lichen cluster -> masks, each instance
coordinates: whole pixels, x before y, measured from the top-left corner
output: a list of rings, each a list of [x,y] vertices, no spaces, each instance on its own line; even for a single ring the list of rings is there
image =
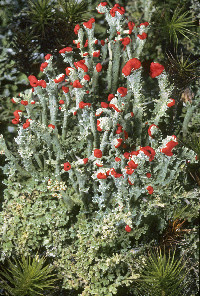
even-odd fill
[[[82,295],[116,295],[118,286],[129,286],[132,280],[138,277],[136,259],[141,255],[143,246],[153,240],[152,228],[156,235],[161,234],[172,214],[171,209],[189,203],[193,208],[198,194],[194,189],[194,199],[184,198],[184,187],[187,182],[186,169],[186,161],[197,162],[195,152],[180,145],[176,135],[167,133],[171,113],[175,105],[175,98],[171,98],[173,87],[169,82],[164,66],[156,61],[151,63],[149,79],[156,79],[158,92],[151,97],[145,90],[145,81],[140,56],[147,38],[150,26],[147,21],[137,25],[124,19],[124,8],[117,4],[111,9],[106,2],[101,2],[97,8],[98,12],[104,14],[108,24],[107,39],[98,41],[94,36],[95,18],[76,26],[74,31],[77,36],[73,47],[68,46],[60,50],[65,66],[65,73],[60,73],[56,68],[56,62],[51,54],[46,55],[40,69],[46,78],[39,80],[31,74],[28,78],[32,88],[11,101],[15,104],[21,103],[24,107],[15,111],[12,123],[19,126],[18,135],[15,139],[12,150],[8,149],[2,135],[0,139],[0,150],[4,152],[8,161],[4,169],[8,177],[1,221],[2,226],[1,237],[2,260],[13,253],[30,252],[40,248],[53,257],[54,263],[63,275],[65,288],[82,289]],[[195,100],[185,106],[190,109]],[[20,191],[15,197],[11,194],[16,190]],[[34,193],[37,188],[37,198]]]

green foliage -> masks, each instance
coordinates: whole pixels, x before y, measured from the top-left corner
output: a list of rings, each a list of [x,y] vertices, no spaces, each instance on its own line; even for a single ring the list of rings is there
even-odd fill
[[[197,156],[198,162],[196,165],[188,163],[188,171],[190,175],[195,182],[200,188],[200,140],[199,135],[198,133],[194,133],[190,135],[186,138],[183,138],[184,145],[188,147],[190,147],[195,151]]]
[[[67,18],[70,23],[77,23],[81,21],[83,21],[84,17],[84,13],[85,15],[88,11],[87,2],[84,0],[79,1],[75,0],[76,1],[72,0],[65,1],[67,0],[58,0],[57,8],[61,10],[60,15],[60,17],[64,19]]]
[[[21,194],[16,193],[21,188],[12,184],[7,191],[7,198],[0,216],[1,223],[4,222],[0,236],[2,255],[1,260],[4,260],[4,255],[7,257],[24,254],[28,255],[45,252],[46,256],[52,259],[53,265],[56,267],[64,289],[69,290],[82,290],[82,295],[116,295],[120,287],[129,288],[133,280],[139,278],[140,274],[141,261],[144,257],[145,248],[152,242],[158,241],[158,235],[162,233],[166,226],[166,220],[178,214],[171,212],[177,206],[177,212],[182,215],[178,209],[182,207],[191,212],[185,214],[186,218],[193,212],[192,222],[198,215],[196,203],[198,192],[193,191],[190,195],[177,197],[173,195],[174,205],[169,198],[169,193],[164,196],[162,200],[156,198],[143,204],[141,202],[135,203],[135,210],[128,210],[124,207],[117,205],[112,209],[108,208],[103,211],[85,211],[82,207],[82,203],[79,196],[74,193],[71,187],[66,188],[76,205],[69,214],[65,209],[65,205],[60,197],[59,186],[57,180],[52,180],[46,189],[44,184],[38,184],[39,191],[33,191],[31,195],[27,193]],[[182,203],[184,198],[190,201],[191,205],[189,209]],[[125,232],[125,225],[130,225],[133,230],[129,233]],[[189,233],[186,238],[195,244],[197,238],[191,238]]]
[[[46,27],[51,25],[54,14],[54,13],[52,9],[52,5],[50,0],[30,0],[28,1],[29,5],[28,14],[30,17],[32,21],[32,25],[36,31],[37,32],[38,31],[43,36],[45,35]]]
[[[200,159],[200,139],[197,133],[196,135],[194,134],[191,135],[188,135],[190,136],[186,139],[185,137],[184,141],[188,147],[189,147],[195,151],[197,155],[197,158]]]
[[[3,210],[0,214],[1,223],[5,221],[4,227],[1,230],[1,235],[0,244],[6,252],[1,254],[2,256],[1,260],[3,260],[7,257],[13,256],[16,254],[21,254],[30,255],[37,252],[37,251],[41,253],[47,249],[51,249],[54,244],[58,244],[57,247],[59,251],[63,248],[63,242],[67,240],[68,235],[66,229],[69,220],[69,216],[66,212],[64,202],[60,200],[59,189],[59,184],[54,181],[53,180],[51,186],[49,182],[48,188],[42,186],[43,184],[38,185],[38,189],[42,190],[44,191],[32,191],[32,194],[25,193],[21,194],[16,192],[21,190],[16,184],[15,190],[11,189],[9,194],[13,198],[7,200],[3,207]],[[73,191],[71,191],[71,196],[73,196]]]
[[[194,35],[194,33],[190,30],[187,28],[194,26],[194,21],[192,21],[192,17],[190,16],[190,12],[186,11],[187,12],[182,12],[182,9],[176,8],[171,19],[170,19],[168,14],[165,15],[165,19],[164,30],[168,35],[170,39],[170,41],[174,40],[173,41],[176,47],[177,47],[178,43],[178,35],[180,34],[184,36],[185,38],[189,39],[188,35]]]
[[[179,219],[185,219],[189,221],[191,221],[191,219],[195,217],[196,219],[198,215],[198,210],[194,208],[192,208],[188,205],[184,206],[186,207],[181,207],[179,206],[175,208],[174,207],[173,215],[172,219],[174,220]]]
[[[87,214],[81,213],[77,216],[77,223],[73,225],[69,228],[70,236],[72,243],[67,245],[69,246],[62,250],[62,257],[54,261],[65,276],[64,277],[63,287],[66,289],[75,289],[82,288],[82,295],[116,295],[119,287],[123,285],[129,286],[131,280],[139,276],[136,271],[137,259],[134,255],[135,251],[132,247],[132,243],[131,242],[134,237],[137,239],[145,232],[145,227],[139,229],[135,228],[132,234],[128,235],[127,234],[124,228],[126,224],[131,222],[130,217],[131,213],[125,214],[122,208],[118,207],[112,211],[106,211],[102,213]]]
[[[183,262],[183,258],[177,259],[175,257],[175,250],[171,256],[170,252],[167,256],[164,251],[163,255],[161,250],[157,250],[155,254],[152,253],[145,261],[144,266],[141,273],[140,279],[136,280],[139,284],[138,291],[139,289],[139,295],[158,296],[174,296],[174,295],[178,296],[183,295],[183,293],[186,283],[184,283],[184,279],[186,278],[187,274],[185,271],[185,262]]]
[[[48,265],[46,265],[45,261],[45,257],[41,257],[41,259],[38,255],[34,258],[22,256],[20,259],[14,259],[13,262],[10,260],[8,260],[8,268],[0,272],[1,277],[1,281],[0,286],[12,296],[30,296],[43,295],[42,291],[43,292],[54,287],[56,279],[52,273],[55,267]]]
[[[13,67],[17,67],[18,71],[25,74],[24,76],[25,80],[29,72],[30,73],[38,73],[39,59],[34,58],[38,55],[38,51],[40,47],[38,43],[34,41],[35,37],[34,31],[30,31],[30,28],[26,25],[24,29],[20,29],[18,25],[16,25],[16,26],[13,30],[14,35],[11,44],[12,47],[14,52],[13,63]]]
[[[190,235],[185,234],[183,239],[182,240],[182,244],[180,250],[180,254],[186,262],[185,269],[190,272],[188,272],[187,277],[185,280],[186,283],[187,281],[187,285],[185,290],[185,294],[191,296],[198,295],[199,289],[199,250],[200,246],[199,243],[199,239],[198,226],[193,223],[193,227],[190,231]],[[198,220],[198,215],[197,218]]]
[[[194,59],[196,60],[192,61],[191,62],[190,55],[186,56],[184,56],[183,51],[180,56],[174,56],[171,54],[167,54],[168,60],[167,66],[168,68],[168,72],[170,76],[170,79],[173,80],[177,89],[181,89],[182,91],[189,85],[190,85],[193,80],[200,78],[200,69],[199,67],[200,63],[199,59]]]
[[[184,49],[186,52],[186,45],[183,41],[188,42],[192,40],[195,44],[198,42],[197,23],[197,19],[192,15],[192,11],[184,5],[180,7],[178,4],[173,8],[172,6],[165,4],[157,6],[156,10],[152,17],[152,21],[153,25],[152,24],[153,36],[158,38],[156,45],[161,44],[163,51],[167,52],[169,51],[178,52],[182,49],[184,44]]]

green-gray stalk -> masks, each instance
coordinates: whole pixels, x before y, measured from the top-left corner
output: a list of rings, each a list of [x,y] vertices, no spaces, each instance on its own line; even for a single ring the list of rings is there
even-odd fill
[[[122,64],[123,66],[127,63],[129,59],[127,51],[125,51],[127,50],[123,51],[122,58]]]
[[[171,180],[174,180],[178,174],[177,174],[179,166],[180,166],[181,161],[177,161],[179,160],[177,158],[176,164],[173,168],[173,170],[168,170],[169,175],[170,173],[169,177],[168,177],[162,182],[163,186],[165,186],[169,184],[170,184]]]
[[[83,40],[84,36],[84,32],[82,28],[80,28],[78,32],[78,41],[80,44],[80,49],[79,47],[81,54],[83,54],[84,47]]]
[[[118,121],[120,115],[119,112],[115,111],[115,113],[113,119],[113,126],[112,130],[110,134],[109,140],[112,141],[113,140],[113,136],[114,136]]]
[[[47,171],[47,167],[46,158],[44,154],[43,157],[43,169],[44,167],[43,172],[45,173]]]
[[[120,41],[116,41],[114,45],[113,46],[113,59],[112,76],[111,75],[110,80],[112,77],[112,82],[111,91],[112,93],[116,93],[118,86],[119,75],[120,61],[121,60],[120,57]]]
[[[78,113],[77,115],[78,117],[78,122],[80,123],[79,126],[80,133],[81,135],[84,131],[84,127],[81,123],[82,119],[82,115]]]
[[[26,106],[26,110],[27,112],[28,118],[33,119],[34,119],[33,116],[32,112],[32,108],[33,106],[29,104]]]
[[[84,177],[82,176],[84,175],[80,175],[80,173],[75,170],[74,170],[78,183],[79,193],[84,192],[85,187],[85,183],[86,181]]]
[[[165,179],[168,172],[168,167],[170,160],[168,159],[164,159],[161,165],[161,162],[159,166],[160,168],[160,170],[157,176],[157,183],[159,184],[163,182],[164,182]]]
[[[69,108],[70,100],[71,99],[69,95],[69,93],[64,93],[65,98],[66,102],[65,106],[67,110]]]
[[[98,88],[99,90],[98,83],[99,74],[96,69],[95,67],[93,72],[92,79],[92,87],[91,91],[95,93],[98,93]]]
[[[79,103],[83,100],[84,96],[84,91],[80,89],[75,88],[74,90],[76,102],[76,106],[77,110],[79,107]]]
[[[128,60],[132,59],[133,57],[131,46],[129,43],[126,47],[128,58]]]
[[[115,37],[116,33],[116,27],[114,26],[110,26],[109,35],[108,33],[109,37],[109,41],[110,41]]]
[[[62,139],[65,140],[67,129],[67,123],[68,121],[67,120],[69,115],[68,114],[67,110],[64,111],[64,116],[62,128]]]
[[[51,95],[50,98],[50,118],[51,124],[56,125],[56,122],[58,110],[58,106],[56,98],[54,95]]]
[[[22,157],[22,162],[24,167],[27,172],[31,172],[29,173],[34,177],[38,175],[37,169],[36,171],[34,164],[33,166],[33,162],[32,161],[29,157],[29,159],[25,157],[23,159]],[[21,169],[20,172],[21,174]]]
[[[112,48],[112,42],[111,40],[108,44],[109,61],[109,63],[107,73],[107,78],[108,90],[109,94],[111,92],[112,82],[112,65],[113,57],[112,53],[113,55]]]
[[[62,190],[61,189],[61,194],[63,198],[64,202],[67,207],[68,211],[69,211],[73,208],[74,204],[74,202],[73,201],[67,193],[68,192],[66,192]]]
[[[57,151],[56,160],[55,175],[55,176],[58,181],[61,181],[60,170],[61,172],[60,159],[60,151]]]
[[[139,58],[142,52],[144,45],[146,41],[146,39],[144,40],[140,40],[138,37],[136,40],[136,49],[134,53],[134,57],[137,58]]]
[[[106,61],[108,49],[108,45],[106,43],[105,45],[101,47],[102,59],[102,66]]]
[[[99,183],[101,183],[99,185],[99,189],[98,190],[101,195],[100,198],[104,201],[105,201],[105,197],[107,189],[106,182],[106,180],[105,179],[101,179]]]
[[[110,131],[108,130],[106,130],[103,135],[103,137],[101,141],[100,148],[100,149],[102,152],[103,154],[108,143],[107,141],[108,141]]]
[[[39,98],[42,106],[42,122],[46,127],[47,123],[47,108],[46,101],[45,97],[40,96],[42,97]]]
[[[172,86],[169,86],[167,75],[164,73],[163,73],[157,77],[160,90],[160,98],[158,99],[154,110],[155,110],[154,113],[153,118],[155,115],[155,119],[153,119],[153,122],[157,125],[159,122],[161,117],[164,116],[167,109],[167,101],[169,98],[170,94],[172,90]]]
[[[57,129],[54,130],[53,139],[53,144],[55,145],[54,148],[55,146],[54,151],[55,153],[59,152],[62,156],[63,154],[62,147],[61,147],[59,139],[59,135]]]
[[[143,19],[149,22],[150,22],[152,14],[152,12],[156,9],[153,6],[153,1],[151,0],[147,0],[149,1],[143,1],[142,5],[143,7],[142,12],[143,10],[144,17]]]
[[[138,139],[138,143],[136,144],[140,144],[140,141],[142,133],[142,127],[143,109],[141,103],[142,96],[141,91],[141,70],[136,70],[132,75],[128,76],[129,87],[130,87],[134,95],[133,108],[134,115],[136,122],[136,130]]]
[[[182,128],[183,132],[183,134],[184,138],[187,134],[188,130],[188,126],[193,114],[194,109],[195,111],[196,106],[189,106],[185,115]]]
[[[55,174],[58,180],[61,180],[60,173],[60,172],[61,169],[60,164],[61,157],[59,156],[63,155],[63,152],[61,147],[60,144],[58,137],[58,134],[56,130],[54,130],[53,141],[53,149],[55,153],[56,157],[56,163],[55,170]]]
[[[93,60],[94,44],[93,42],[94,38],[94,29],[86,29],[87,34],[88,38],[88,43],[89,53],[92,58],[90,59],[89,70],[93,68]]]
[[[47,132],[41,129],[39,131],[39,129],[37,126],[34,131],[36,134],[39,142],[42,138],[47,147],[46,150],[48,154],[49,159],[52,159],[51,149],[52,141],[51,137],[49,133],[50,132]]]
[[[42,122],[46,127],[47,123],[47,106],[46,99],[41,89],[37,87],[35,90],[36,93],[39,99],[42,106]]]
[[[44,167],[43,169],[43,165],[38,154],[36,153],[38,152],[35,152],[34,157],[40,169],[43,171]]]
[[[78,195],[79,193],[78,181],[75,181],[74,174],[75,173],[71,170],[68,171],[69,175],[69,179],[71,180],[71,184],[75,190]]]
[[[93,143],[94,139],[92,133],[89,133],[87,139],[88,140],[87,143],[87,157],[89,158],[91,156],[93,148]]]
[[[94,143],[93,147],[96,148],[98,148],[99,140],[99,136],[98,138],[96,123],[96,119],[93,114],[94,114],[94,110],[91,110],[90,115],[90,124],[94,139]]]

